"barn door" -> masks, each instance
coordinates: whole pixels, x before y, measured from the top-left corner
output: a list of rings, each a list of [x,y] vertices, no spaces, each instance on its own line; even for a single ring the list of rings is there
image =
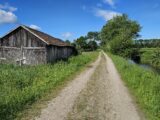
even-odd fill
[[[26,64],[26,58],[25,54],[24,47],[21,46],[20,51],[20,55],[18,59],[17,58],[16,63],[20,65],[21,66],[25,64]]]

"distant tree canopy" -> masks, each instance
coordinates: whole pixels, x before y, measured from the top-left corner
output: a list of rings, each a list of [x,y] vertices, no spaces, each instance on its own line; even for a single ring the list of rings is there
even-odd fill
[[[134,43],[134,47],[137,48],[153,48],[160,47],[160,39],[138,39],[140,40],[135,40]]]
[[[70,46],[71,44],[72,43],[68,40],[64,41],[69,44]]]
[[[76,46],[79,50],[82,49],[82,50],[87,49],[86,37],[82,36],[81,37],[75,40],[74,42],[76,45]]]
[[[130,45],[131,47],[133,43],[133,39],[136,39],[139,35],[138,33],[141,29],[140,25],[135,21],[130,20],[127,15],[123,14],[122,16],[117,16],[107,22],[108,23],[104,26],[103,27],[100,34],[101,38],[101,43],[103,47],[104,48],[110,51],[115,54],[122,54],[125,50],[130,48]]]
[[[97,41],[100,41],[99,32],[87,32],[89,33],[85,36],[82,36],[74,41],[75,46],[76,44],[77,49],[81,50],[82,51],[93,51],[97,49],[98,48],[98,44]]]
[[[87,37],[86,35],[87,39],[88,39],[96,41],[100,41],[100,36],[99,32],[88,32]]]

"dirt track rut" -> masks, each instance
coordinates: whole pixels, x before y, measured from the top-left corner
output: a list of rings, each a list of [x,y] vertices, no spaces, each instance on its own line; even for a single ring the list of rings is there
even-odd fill
[[[94,63],[70,83],[59,95],[59,96],[52,100],[48,105],[48,107],[43,110],[40,116],[35,119],[38,120],[144,120],[144,118],[137,108],[134,102],[127,89],[124,85],[111,59],[104,53],[102,53],[99,57],[95,63]]]
[[[40,116],[35,118],[35,120],[62,120],[66,119],[68,112],[70,112],[74,104],[74,102],[78,96],[82,89],[84,89],[87,83],[90,79],[90,78],[94,72],[96,68],[99,64],[100,60],[100,55],[96,62],[95,62],[90,65],[86,67],[88,68],[79,75],[65,88],[61,91],[61,92],[56,98],[49,102],[48,107],[42,110],[41,114]]]

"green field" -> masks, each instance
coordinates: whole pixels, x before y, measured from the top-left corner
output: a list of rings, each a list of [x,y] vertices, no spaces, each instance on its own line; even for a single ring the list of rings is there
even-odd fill
[[[53,65],[49,64],[47,65],[29,66],[25,66],[21,67],[13,65],[0,65],[0,115],[0,119],[5,120],[11,120],[15,118],[17,114],[23,110],[24,110],[26,105],[30,105],[40,99],[44,94],[49,93],[50,90],[53,90],[60,86],[70,77],[74,75],[82,69],[89,63],[93,61],[97,58],[98,54],[98,52],[94,52],[90,53],[84,53],[81,55],[70,58],[67,62],[63,62],[63,61],[57,63]]]
[[[157,64],[154,64],[153,61],[153,57],[155,53],[156,49],[157,48],[142,48],[140,49],[141,57],[141,62],[144,64],[148,64],[156,68],[159,68],[160,70],[160,57],[159,60],[159,64],[157,59]]]
[[[160,118],[160,75],[156,74],[153,72],[149,70],[146,70],[142,68],[137,65],[129,64],[128,61],[120,57],[112,55],[110,55],[112,58],[122,78],[128,87],[132,92],[133,94],[137,99],[136,99],[138,103],[142,109],[149,120],[159,120]]]

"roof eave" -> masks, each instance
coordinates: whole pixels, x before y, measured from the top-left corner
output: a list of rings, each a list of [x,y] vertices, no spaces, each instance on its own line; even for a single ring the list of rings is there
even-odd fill
[[[1,39],[8,35],[17,29],[23,26],[21,26],[21,25],[11,30],[2,36]]]

